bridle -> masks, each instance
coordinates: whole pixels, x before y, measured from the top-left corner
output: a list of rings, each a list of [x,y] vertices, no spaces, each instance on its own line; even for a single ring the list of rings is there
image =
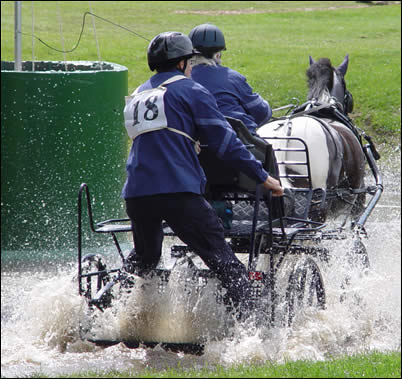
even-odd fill
[[[333,75],[333,86],[331,92],[330,91],[331,98],[335,99],[336,102],[340,104],[343,112],[346,115],[351,112],[352,112],[353,108],[353,97],[351,93],[346,89],[346,84],[344,79],[342,75],[334,68]]]

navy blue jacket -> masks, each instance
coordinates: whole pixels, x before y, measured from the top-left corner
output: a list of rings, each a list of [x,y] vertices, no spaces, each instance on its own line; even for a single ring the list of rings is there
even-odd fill
[[[229,68],[220,65],[214,66],[200,64],[193,67],[191,76],[193,80],[199,83],[209,90],[214,95],[220,110],[224,115],[241,120],[254,135],[257,127],[267,122],[272,117],[272,111],[268,103],[258,93],[253,93],[252,89],[247,82],[245,77],[239,73]]]
[[[136,137],[132,145],[126,165],[127,177],[121,194],[124,199],[159,194],[185,192],[201,194],[205,191],[206,177],[200,164],[192,141],[184,136],[166,129],[163,129],[142,134]],[[218,108],[215,99],[207,89],[190,79],[186,78],[166,85],[167,90],[164,97],[164,105],[168,126],[185,132],[195,140],[200,140],[202,145],[206,145],[215,152],[217,156],[244,173],[258,183],[263,183],[269,175],[239,139]],[[168,72],[157,73],[153,76],[139,88],[139,92],[156,87],[171,77],[183,74],[176,69]]]

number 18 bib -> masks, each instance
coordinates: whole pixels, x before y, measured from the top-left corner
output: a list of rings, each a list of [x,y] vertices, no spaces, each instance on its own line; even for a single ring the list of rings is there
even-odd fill
[[[140,134],[153,131],[167,128],[167,121],[164,106],[164,96],[166,92],[166,87],[162,87],[166,84],[185,78],[185,76],[176,76],[164,82],[158,87],[125,97],[126,103],[124,110],[125,126],[130,138],[134,140]]]

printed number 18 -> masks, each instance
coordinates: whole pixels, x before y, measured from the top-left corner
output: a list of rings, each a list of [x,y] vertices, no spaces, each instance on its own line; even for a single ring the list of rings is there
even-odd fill
[[[151,96],[145,101],[145,105],[147,109],[144,113],[143,118],[148,121],[151,121],[158,117],[158,108],[156,104],[156,102],[158,98],[158,96]],[[139,123],[138,118],[138,109],[140,101],[137,101],[134,105],[133,115],[134,123],[133,121],[133,126],[134,126]]]

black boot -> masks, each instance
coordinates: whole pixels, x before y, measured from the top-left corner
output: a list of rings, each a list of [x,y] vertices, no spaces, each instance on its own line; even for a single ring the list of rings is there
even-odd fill
[[[125,259],[123,263],[123,270],[131,274],[133,274],[135,273],[136,263],[137,263],[135,257],[136,259],[136,254],[135,249],[132,249],[131,251]]]

